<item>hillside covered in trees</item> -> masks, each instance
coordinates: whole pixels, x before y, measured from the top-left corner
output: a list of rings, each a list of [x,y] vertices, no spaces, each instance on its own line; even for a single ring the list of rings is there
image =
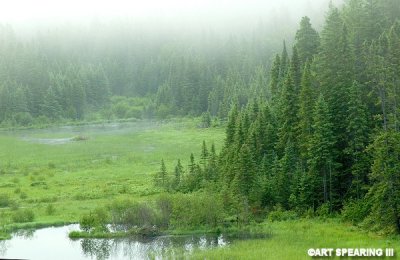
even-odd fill
[[[199,162],[191,155],[189,169],[185,173],[179,161],[173,174],[169,176],[163,162],[155,183],[171,190],[187,192],[215,187],[227,212],[243,221],[274,211],[285,210],[301,216],[341,214],[344,219],[384,233],[400,233],[400,136],[399,131],[400,43],[400,6],[397,1],[350,0],[340,9],[330,5],[323,28],[320,33],[314,29],[308,17],[303,17],[296,33],[293,46],[284,45],[281,53],[276,56],[270,71],[269,84],[263,85],[262,92],[266,94],[253,99],[246,105],[235,99],[228,119],[225,144],[220,154],[216,156],[214,145],[209,152],[204,141]]]
[[[272,54],[278,49],[282,41],[282,31],[275,31],[270,21],[251,26],[250,30],[238,30],[221,33],[221,30],[192,30],[184,31],[160,25],[153,26],[118,20],[94,23],[86,27],[69,27],[65,25],[41,31],[31,37],[20,35],[9,25],[2,25],[0,29],[0,124],[5,127],[77,120],[107,120],[117,118],[165,118],[169,116],[197,116],[208,110],[213,116],[226,117],[233,101],[237,99],[242,104],[246,104],[249,99],[260,95],[266,96],[263,86],[267,85],[268,71]],[[291,28],[282,30],[291,33]]]
[[[266,88],[269,77],[268,73],[274,53],[279,50],[284,38],[291,44],[296,26],[298,13],[294,16],[292,8],[285,7],[270,14],[267,8],[258,20],[241,21],[237,18],[209,17],[220,22],[210,22],[200,25],[196,22],[180,23],[161,19],[157,22],[125,17],[106,19],[95,18],[86,22],[81,21],[62,23],[53,22],[40,26],[32,25],[24,30],[13,24],[1,24],[0,32],[0,126],[6,127],[50,124],[55,122],[90,121],[132,118],[165,118],[175,116],[198,116],[207,111],[213,116],[226,119],[232,103],[237,102],[241,105],[247,104],[250,99],[261,96],[267,97]],[[323,20],[319,8],[312,11],[318,4],[305,4],[307,0],[301,0],[297,5],[302,6],[318,20]],[[326,8],[327,0],[319,1]]]

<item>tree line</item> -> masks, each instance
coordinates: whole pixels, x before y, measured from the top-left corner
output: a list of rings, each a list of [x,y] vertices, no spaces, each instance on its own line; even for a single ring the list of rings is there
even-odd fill
[[[8,25],[0,25],[0,124],[4,127],[78,120],[97,120],[118,118],[145,117],[165,118],[169,116],[198,116],[207,111],[213,116],[226,117],[233,99],[245,104],[250,98],[260,95],[266,81],[269,59],[280,43],[276,39],[276,34],[267,22],[252,27],[249,31],[235,31],[223,33],[211,30],[200,32],[167,30],[168,28],[157,29],[123,22],[93,24],[87,28],[79,27],[58,26],[30,37],[22,35]],[[246,86],[251,84],[251,92]]]
[[[192,155],[186,174],[182,177],[182,167],[179,161],[175,169],[175,176],[168,189],[188,192],[215,186],[221,196],[227,213],[238,217],[251,215],[260,216],[277,209],[294,211],[299,215],[332,214],[341,213],[343,218],[377,231],[388,233],[400,233],[400,143],[399,122],[400,28],[400,6],[394,1],[350,0],[340,9],[330,5],[324,26],[320,34],[313,28],[308,17],[302,18],[294,43],[290,48],[284,43],[283,51],[276,55],[270,71],[269,83],[264,85],[265,97],[254,98],[245,105],[235,100],[229,113],[226,129],[226,141],[219,155],[215,155],[215,147],[209,153],[204,142],[200,162],[195,163]],[[164,165],[158,176],[166,171]]]

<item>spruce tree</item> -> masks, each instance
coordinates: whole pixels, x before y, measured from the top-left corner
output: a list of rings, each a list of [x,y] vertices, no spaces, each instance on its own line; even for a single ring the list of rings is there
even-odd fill
[[[163,159],[162,158],[161,163],[160,169],[156,174],[154,180],[156,186],[164,188],[167,188],[168,184],[168,175],[167,171],[166,166]]]
[[[332,159],[334,158],[333,149],[335,142],[333,130],[333,126],[327,105],[322,94],[321,93],[316,103],[313,116],[313,134],[310,140],[309,149],[309,169],[311,177],[313,178],[312,183],[319,186],[310,187],[313,193],[313,206],[323,203],[332,202],[333,193],[332,180],[334,177],[334,163]]]
[[[365,151],[368,141],[368,127],[366,113],[366,108],[361,99],[361,91],[360,86],[357,81],[354,81],[349,92],[349,97],[347,123],[346,134],[348,135],[349,143],[347,149],[343,151],[351,160],[351,163],[352,185],[350,192],[352,194],[359,199],[365,194],[365,186],[367,183],[367,176],[369,163],[366,156]]]
[[[303,65],[307,60],[312,61],[313,57],[317,53],[320,42],[319,36],[317,32],[311,25],[309,17],[306,16],[301,19],[299,30],[296,32],[295,41],[296,39],[295,46],[298,51],[299,59]]]
[[[203,140],[201,151],[201,155],[200,160],[201,158],[201,163],[203,166],[204,169],[206,167],[209,156],[209,154],[206,144],[205,140]]]
[[[228,123],[226,127],[226,135],[225,146],[229,147],[234,142],[236,130],[237,120],[239,112],[238,109],[238,105],[236,104],[234,104],[229,114],[228,121]]]
[[[277,54],[271,68],[270,73],[269,91],[271,96],[269,98],[273,103],[277,102],[277,98],[279,97],[280,89],[279,90],[280,74],[280,66],[281,68],[280,61],[280,56]]]
[[[310,139],[312,132],[312,122],[314,103],[314,90],[312,84],[310,65],[309,61],[307,61],[304,67],[301,83],[300,97],[299,104],[299,115],[298,113],[299,121],[299,147],[300,153],[302,160],[302,167],[307,170],[307,164],[306,166],[308,151],[308,147]]]
[[[295,142],[298,132],[298,113],[299,107],[298,98],[298,94],[296,90],[296,86],[294,84],[293,77],[292,73],[288,73],[284,83],[284,87],[281,100],[281,112],[279,116],[280,126],[278,134],[278,140],[277,147],[279,152],[283,153],[284,150],[289,139],[294,142],[294,146],[297,151],[297,143]]]
[[[175,167],[174,176],[175,174],[174,179],[172,183],[173,189],[178,190],[181,183],[181,181],[183,173],[183,166],[182,166],[179,158],[177,164]]]
[[[248,196],[251,189],[252,189],[255,177],[255,163],[248,145],[247,144],[243,144],[239,152],[238,165],[239,165],[238,170],[238,171],[235,177],[239,183],[239,190],[242,195],[247,197]]]
[[[400,233],[400,141],[400,133],[392,131],[388,131],[386,132],[382,132],[375,140],[372,146],[372,152],[373,158],[372,171],[370,177],[373,183],[367,195],[367,199],[371,204],[371,212],[367,219],[367,223],[371,228],[380,232],[389,233]]]

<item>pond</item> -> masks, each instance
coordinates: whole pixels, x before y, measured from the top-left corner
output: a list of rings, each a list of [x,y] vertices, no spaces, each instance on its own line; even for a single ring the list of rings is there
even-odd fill
[[[109,135],[129,133],[140,133],[144,131],[157,129],[161,127],[161,123],[149,120],[140,120],[142,121],[132,122],[109,123],[81,125],[75,126],[57,126],[41,129],[25,129],[9,131],[0,130],[1,134],[5,135],[9,134],[14,135],[16,134],[20,136],[22,140],[32,143],[35,143],[51,145],[60,145],[69,143],[75,141],[80,141],[79,138],[84,138],[80,140],[85,140],[97,135],[109,134]]]
[[[69,259],[67,260],[91,259],[160,259],[173,257],[175,253],[180,253],[188,254],[195,249],[204,250],[219,247],[223,247],[228,246],[231,241],[226,236],[213,234],[201,235],[167,236],[162,236],[144,239],[132,238],[104,239],[70,239],[67,234],[74,230],[79,230],[79,225],[75,224],[61,227],[52,227],[40,229],[33,231],[20,231],[14,234],[11,240],[0,241],[0,258],[41,260],[50,259]]]

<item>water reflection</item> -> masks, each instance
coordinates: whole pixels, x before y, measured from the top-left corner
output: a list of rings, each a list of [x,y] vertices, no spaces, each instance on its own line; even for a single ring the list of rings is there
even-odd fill
[[[122,259],[159,259],[165,257],[176,255],[177,253],[184,254],[192,252],[196,248],[203,250],[205,250],[216,247],[222,247],[228,245],[228,242],[223,235],[197,235],[195,236],[164,236],[148,239],[129,238],[123,239],[81,239],[80,242],[82,250],[85,256],[101,260],[108,259],[119,256]]]
[[[46,228],[37,230],[19,231],[13,234],[13,238],[10,240],[0,241],[0,258],[25,259],[38,259],[42,260],[51,259],[95,259],[99,260],[112,259],[166,259],[175,258],[186,254],[190,254],[194,249],[208,250],[207,249],[226,246],[230,243],[224,235],[201,235],[179,236],[162,236],[151,238],[88,239],[80,239],[72,240],[67,237],[70,231],[79,229],[78,225],[68,225],[70,226]]]
[[[96,257],[96,259],[100,260],[107,259],[110,257],[110,253],[111,249],[110,241],[105,239],[101,240],[95,239],[82,239],[80,243],[81,243],[82,250],[85,256],[87,256],[91,258]]]
[[[14,236],[18,236],[23,238],[26,239],[33,239],[34,237],[35,230],[33,229],[27,229],[25,230],[19,230],[14,233]]]

